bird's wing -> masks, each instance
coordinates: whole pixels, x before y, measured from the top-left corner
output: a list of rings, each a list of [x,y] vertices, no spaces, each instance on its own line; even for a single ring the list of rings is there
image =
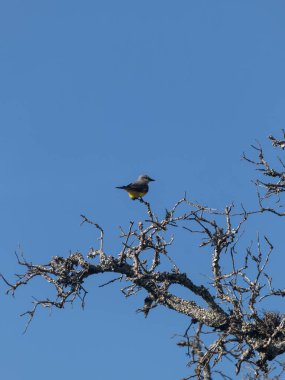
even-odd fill
[[[135,183],[131,183],[126,186],[125,187],[126,190],[130,190],[139,192],[143,192],[148,191],[148,185],[143,183],[142,185],[142,183],[134,182]]]

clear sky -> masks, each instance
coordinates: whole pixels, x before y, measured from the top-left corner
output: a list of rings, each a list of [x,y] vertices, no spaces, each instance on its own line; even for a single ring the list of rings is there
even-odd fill
[[[222,207],[232,201],[250,206],[256,197],[250,178],[254,171],[239,158],[257,138],[261,141],[285,127],[285,4],[283,0],[268,1],[258,0],[178,1],[94,0],[2,1],[0,5],[0,191],[1,200],[0,231],[1,272],[10,278],[18,270],[14,254],[20,244],[28,260],[46,264],[53,255],[68,255],[69,251],[80,250],[85,254],[96,242],[96,233],[88,226],[80,227],[80,213],[85,214],[103,226],[106,232],[106,251],[115,255],[120,249],[118,225],[127,226],[129,221],[143,218],[142,204],[129,200],[126,194],[114,188],[129,182],[144,172],[156,179],[147,198],[158,213],[171,206],[187,191],[191,199],[200,201],[214,207]],[[1,284],[1,374],[3,378],[31,380],[94,378],[102,380],[120,379],[131,380],[160,379],[169,380],[178,379],[188,374],[184,352],[175,345],[174,334],[181,334],[187,326],[187,319],[170,311],[156,308],[148,319],[134,312],[142,303],[143,295],[125,300],[116,285],[97,289],[104,279],[91,278],[87,284],[89,292],[85,311],[77,307],[53,312],[51,317],[44,311],[39,312],[27,334],[22,336],[25,320],[18,315],[29,307],[33,296],[42,296],[48,289],[40,282],[19,291],[14,300],[3,295],[5,289]],[[185,237],[173,252],[173,256],[190,267],[197,283],[204,281],[203,271],[197,263],[203,253]],[[278,243],[278,231],[280,220],[272,219],[272,239]],[[275,256],[272,265],[272,274],[277,273],[284,258]],[[204,253],[203,262],[207,265],[208,256]],[[257,229],[252,228],[254,240]]]

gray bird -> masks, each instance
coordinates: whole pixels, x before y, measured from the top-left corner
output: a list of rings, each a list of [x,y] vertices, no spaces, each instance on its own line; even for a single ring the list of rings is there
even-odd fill
[[[134,200],[140,198],[141,198],[148,192],[149,188],[148,183],[155,180],[151,178],[147,175],[140,175],[136,181],[125,186],[116,187],[116,188],[125,190],[128,194],[131,199]]]

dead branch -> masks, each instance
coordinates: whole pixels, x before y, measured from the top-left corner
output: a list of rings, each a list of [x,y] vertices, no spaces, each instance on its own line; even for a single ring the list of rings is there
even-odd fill
[[[279,364],[280,372],[273,378],[280,379],[285,367],[276,359],[285,352],[285,317],[279,313],[263,309],[262,302],[269,297],[285,297],[285,289],[274,289],[272,277],[266,270],[273,250],[273,245],[267,236],[259,237],[247,247],[242,241],[243,227],[252,218],[264,216],[269,212],[281,217],[285,215],[281,198],[282,194],[285,190],[285,166],[279,158],[279,168],[273,168],[265,156],[262,146],[258,143],[253,148],[257,155],[257,159],[248,158],[244,153],[243,158],[255,167],[260,176],[255,180],[259,209],[254,211],[246,211],[244,207],[236,210],[233,204],[227,206],[221,211],[188,199],[185,194],[172,208],[166,209],[163,217],[159,218],[149,203],[140,198],[139,202],[146,208],[146,219],[138,222],[131,221],[126,229],[121,227],[121,244],[116,252],[111,255],[104,251],[104,229],[98,224],[82,214],[82,224],[90,224],[99,234],[98,248],[91,248],[88,253],[74,252],[67,257],[54,256],[48,264],[36,264],[28,262],[23,256],[17,256],[18,264],[22,269],[13,283],[1,275],[8,289],[7,293],[13,295],[24,285],[29,285],[36,277],[48,282],[54,291],[54,298],[34,299],[32,308],[21,315],[28,317],[26,329],[33,319],[39,307],[47,309],[62,308],[77,301],[84,307],[87,293],[83,283],[89,277],[104,273],[114,274],[114,278],[109,279],[99,287],[117,283],[123,284],[121,290],[124,296],[129,297],[143,291],[145,295],[143,306],[137,310],[147,316],[158,307],[164,307],[188,316],[191,322],[178,346],[186,348],[192,373],[188,378],[209,379],[218,378],[231,379],[221,368],[222,361],[227,359],[233,363],[236,375],[241,373],[245,367],[252,369],[251,379],[266,379],[272,371],[276,371]],[[211,270],[211,277],[208,283],[196,283],[188,272],[179,268],[174,259],[173,247],[175,242],[173,230],[181,227],[189,237],[200,237],[198,246],[204,250]],[[285,135],[283,130],[283,139],[268,136],[273,146],[283,151],[285,147]],[[182,298],[177,291],[180,286],[188,294]],[[267,203],[278,197],[278,204]]]

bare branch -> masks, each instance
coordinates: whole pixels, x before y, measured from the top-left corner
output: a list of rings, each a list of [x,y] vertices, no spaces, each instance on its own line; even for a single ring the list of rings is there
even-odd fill
[[[274,248],[269,237],[257,235],[251,243],[244,242],[244,227],[249,221],[264,217],[269,213],[281,217],[285,216],[285,204],[281,201],[285,188],[285,165],[279,156],[277,161],[278,167],[273,167],[267,158],[261,145],[258,141],[252,148],[257,158],[249,158],[244,154],[243,159],[255,167],[258,177],[254,182],[256,187],[258,206],[256,210],[247,210],[242,206],[237,208],[231,204],[219,210],[189,199],[185,195],[171,207],[165,209],[163,216],[158,217],[148,201],[138,199],[145,209],[146,219],[137,222],[131,220],[126,228],[120,227],[120,246],[110,255],[105,252],[104,241],[104,230],[99,224],[81,214],[82,224],[89,224],[99,230],[99,237],[88,253],[73,252],[67,257],[52,257],[48,264],[36,264],[28,262],[23,255],[17,255],[18,264],[22,269],[13,282],[0,275],[8,289],[6,292],[14,296],[18,288],[29,284],[36,278],[47,282],[54,290],[54,297],[34,298],[31,309],[21,315],[28,317],[26,330],[40,307],[50,310],[64,307],[77,301],[84,307],[87,293],[83,284],[88,277],[109,273],[115,274],[98,288],[120,282],[121,292],[127,298],[143,292],[143,302],[137,311],[147,317],[158,307],[164,307],[189,317],[191,321],[178,346],[186,348],[190,367],[192,371],[187,379],[194,378],[200,380],[221,378],[230,379],[229,375],[222,371],[222,361],[227,359],[231,362],[237,376],[247,367],[253,371],[244,378],[251,379],[269,379],[269,374],[274,372],[274,379],[282,379],[285,367],[277,358],[285,352],[285,316],[277,312],[263,309],[263,301],[269,297],[285,297],[285,289],[275,289],[272,276],[268,272],[268,264]],[[174,234],[179,228],[196,241],[195,251],[203,249],[206,253],[205,265],[210,267],[209,280],[200,282],[194,279],[188,269],[183,270],[175,263],[180,261],[178,252],[174,250],[175,243]],[[272,145],[283,152],[285,148],[285,131],[281,140],[269,135]]]

